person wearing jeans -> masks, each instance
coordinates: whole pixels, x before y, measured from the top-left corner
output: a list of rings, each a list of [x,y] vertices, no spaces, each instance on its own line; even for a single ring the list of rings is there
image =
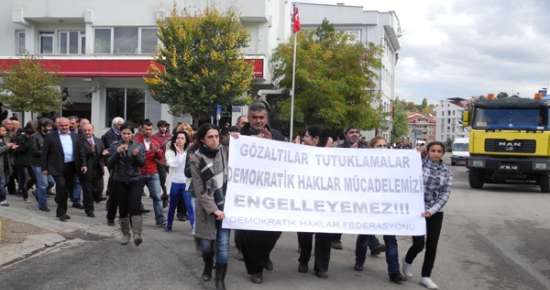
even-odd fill
[[[160,195],[161,188],[160,179],[158,172],[156,160],[165,158],[159,142],[151,137],[153,130],[153,124],[149,121],[145,121],[142,126],[142,134],[133,140],[140,143],[144,146],[146,159],[145,164],[141,169],[143,177],[144,184],[149,190],[150,195],[153,200],[153,204],[155,215],[156,225],[160,227],[165,225],[165,219],[163,213],[163,204]]]
[[[186,161],[186,154],[185,150],[188,145],[189,136],[183,131],[178,131],[173,136],[168,145],[165,156],[166,158],[166,165],[170,167],[169,173],[166,182],[166,187],[169,193],[169,206],[167,215],[168,217],[166,225],[166,231],[171,232],[176,208],[180,199],[186,199],[186,181],[187,179],[184,172]],[[192,228],[193,224],[191,224]]]
[[[229,250],[229,238],[231,229],[222,229],[222,222],[225,217],[225,213],[223,212],[227,185],[228,147],[221,146],[220,144],[218,127],[212,124],[203,124],[198,131],[194,147],[198,148],[191,158],[190,163],[194,189],[197,199],[196,210],[195,231],[196,237],[201,238],[201,247],[204,266],[202,277],[203,281],[209,281],[212,275],[214,252],[213,245],[215,242],[217,247],[216,260],[216,271],[215,282],[217,290],[225,289],[225,277],[227,270]]]
[[[388,274],[391,281],[398,283],[406,281],[406,277],[403,276],[400,272],[400,268],[398,254],[398,248],[396,236],[392,235],[384,235],[383,237],[385,244],[385,253],[386,261],[388,269]],[[376,237],[373,235],[358,235],[356,242],[355,259],[356,263],[354,267],[356,271],[363,271],[363,264],[365,263],[366,259],[367,248],[369,244],[369,240]]]
[[[46,212],[50,211],[47,205],[47,190],[53,187],[55,183],[54,178],[50,175],[43,175],[41,171],[41,161],[42,149],[44,138],[49,131],[51,131],[53,125],[53,121],[47,118],[41,118],[38,122],[37,127],[37,131],[31,138],[32,167],[35,174],[36,180],[36,189],[34,192],[38,199],[38,205],[39,209]]]
[[[36,188],[34,192],[38,199],[38,205],[40,210],[48,212],[50,211],[47,205],[47,189],[52,187],[55,185],[55,181],[51,175],[46,176],[41,173],[41,166],[32,166],[35,176],[37,177],[36,182]]]
[[[150,196],[153,200],[153,206],[155,215],[156,225],[159,226],[163,226],[165,223],[165,219],[163,213],[162,201],[160,195],[161,188],[160,187],[160,178],[158,173],[153,174],[142,174],[143,178],[143,185],[148,187],[149,192]]]

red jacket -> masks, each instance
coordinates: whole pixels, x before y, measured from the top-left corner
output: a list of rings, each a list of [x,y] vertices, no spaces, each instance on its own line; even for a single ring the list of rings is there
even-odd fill
[[[145,151],[146,158],[146,162],[145,166],[141,167],[141,173],[144,175],[149,175],[153,174],[158,173],[156,161],[154,161],[158,159],[160,160],[164,159],[164,154],[160,147],[162,147],[160,143],[152,138],[150,138],[151,144],[150,150]],[[143,144],[146,149],[143,135],[134,138],[134,141],[139,142]],[[155,153],[153,147],[155,144],[159,146],[159,151]]]

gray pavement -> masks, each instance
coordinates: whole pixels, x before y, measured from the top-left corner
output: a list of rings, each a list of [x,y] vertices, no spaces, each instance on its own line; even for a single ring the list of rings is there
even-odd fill
[[[188,222],[174,221],[174,232],[168,233],[155,226],[152,213],[145,216],[144,243],[138,247],[118,245],[120,229],[106,226],[104,203],[96,207],[96,218],[87,218],[83,211],[71,208],[68,213],[73,218],[65,224],[56,220],[54,211],[47,213],[38,211],[36,203],[28,205],[9,195],[10,207],[0,207],[0,219],[4,221],[8,219],[45,229],[38,235],[28,235],[22,243],[0,244],[0,289],[164,289],[168,288],[191,289],[215,289],[213,282],[201,282],[202,259],[195,255],[193,241]],[[445,217],[435,266],[432,277],[441,289],[550,289],[550,248],[546,245],[550,232],[549,217],[550,195],[541,193],[537,186],[510,184],[487,185],[481,190],[469,189],[466,169],[462,166],[450,166],[454,176],[454,185],[450,200],[445,209]],[[264,272],[264,283],[259,285],[250,284],[243,262],[235,260],[236,250],[232,244],[226,284],[229,289],[424,289],[418,283],[423,257],[421,253],[413,264],[415,277],[400,285],[390,282],[387,275],[384,253],[377,257],[368,257],[363,272],[353,271],[355,235],[343,235],[344,250],[332,250],[329,278],[324,280],[316,278],[312,272],[305,274],[298,273],[297,237],[295,233],[284,233],[271,255],[275,270]],[[400,256],[404,255],[410,244],[410,237],[398,237]],[[151,199],[144,197],[145,207],[152,209]],[[52,199],[50,207],[55,208]]]

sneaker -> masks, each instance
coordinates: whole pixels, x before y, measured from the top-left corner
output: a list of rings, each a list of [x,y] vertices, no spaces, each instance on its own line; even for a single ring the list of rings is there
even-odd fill
[[[341,241],[332,241],[331,244],[332,249],[342,250],[343,249],[343,245],[342,245]]]
[[[412,264],[408,264],[405,260],[405,258],[403,258],[402,261],[402,268],[403,274],[404,274],[409,277],[412,277],[413,275],[413,273]]]
[[[5,201],[0,202],[0,206],[9,206],[9,202],[8,204],[7,200],[3,200]]]
[[[31,203],[31,199],[29,198],[25,198],[24,201],[26,203]]]
[[[162,227],[163,226],[167,223],[166,222],[164,218],[160,218],[162,219],[158,218],[160,219],[156,220],[156,226]]]
[[[438,289],[438,286],[433,281],[430,277],[422,277],[419,283],[420,285],[424,286],[429,289]]]

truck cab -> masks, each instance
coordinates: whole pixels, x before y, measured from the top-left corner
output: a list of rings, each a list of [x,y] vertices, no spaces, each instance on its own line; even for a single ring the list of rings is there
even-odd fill
[[[516,182],[535,183],[539,184],[542,192],[550,192],[550,129],[549,124],[550,100],[543,100],[539,93],[534,99],[517,98],[495,99],[493,94],[489,94],[488,99],[478,101],[471,110],[473,116],[469,117],[469,112],[465,112],[463,116],[463,126],[471,126],[469,141],[469,151],[470,155],[467,159],[466,166],[469,170],[469,183],[472,188],[482,188],[485,183],[502,183],[510,181]]]

